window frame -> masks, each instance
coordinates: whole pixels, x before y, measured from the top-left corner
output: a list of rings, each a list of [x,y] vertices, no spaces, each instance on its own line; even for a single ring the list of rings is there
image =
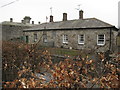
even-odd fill
[[[97,37],[97,45],[102,46],[106,45],[105,44],[105,34],[98,34]],[[103,40],[98,37],[101,35],[104,35],[104,37],[103,41],[102,42],[104,43],[100,44],[102,43],[98,43],[101,41],[99,40]]]
[[[68,44],[68,36],[69,35],[65,34],[63,36],[63,42],[64,44]]]
[[[43,34],[43,42],[45,43],[49,42],[47,40],[47,34]]]
[[[34,33],[34,42],[36,42],[38,38],[37,35],[37,33]]]
[[[79,35],[78,36],[78,44],[83,44],[81,45],[85,44],[85,34],[81,34]],[[82,38],[83,36],[83,41],[81,40]]]

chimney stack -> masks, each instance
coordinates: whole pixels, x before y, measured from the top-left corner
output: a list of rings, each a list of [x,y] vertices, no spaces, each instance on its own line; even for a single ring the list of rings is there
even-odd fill
[[[10,18],[10,22],[13,22],[13,18]]]
[[[53,17],[54,16],[50,15],[50,22],[53,22]]]
[[[24,23],[24,20],[21,20],[21,23]]]
[[[81,9],[79,12],[79,19],[83,19],[83,11]]]
[[[63,21],[67,21],[67,13],[63,13]]]
[[[40,24],[40,22],[37,23]]]
[[[30,22],[31,18],[29,16],[25,16],[24,19],[24,24],[30,24]]]
[[[34,24],[34,21],[32,21],[32,24]]]

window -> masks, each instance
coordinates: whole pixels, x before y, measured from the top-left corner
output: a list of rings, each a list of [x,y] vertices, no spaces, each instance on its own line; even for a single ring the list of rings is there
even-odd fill
[[[37,40],[37,34],[34,34],[34,42],[38,41]]]
[[[82,35],[78,35],[78,44],[84,44],[85,39],[85,35],[81,34]]]
[[[68,43],[68,35],[63,35],[63,43]]]
[[[43,33],[43,42],[46,43],[47,43],[47,32],[45,30]]]
[[[26,43],[30,42],[29,41],[29,37],[27,35],[26,37]]]
[[[97,36],[97,45],[104,45],[105,43],[105,35],[103,34],[101,34]]]
[[[43,42],[46,43],[47,41],[47,34],[44,34],[43,37]]]
[[[56,31],[52,31],[52,38],[53,40],[56,36]]]

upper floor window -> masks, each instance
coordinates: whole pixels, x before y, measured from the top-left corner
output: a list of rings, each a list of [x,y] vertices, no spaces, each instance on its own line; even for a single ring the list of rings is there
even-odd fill
[[[97,45],[105,45],[105,35],[104,34],[101,34],[97,35]]]
[[[64,34],[66,35],[63,35],[63,43],[68,43],[68,35]]]
[[[37,40],[37,34],[34,34],[34,42],[38,41]]]
[[[85,40],[85,35],[83,34],[79,35],[78,36],[78,44],[84,44]]]

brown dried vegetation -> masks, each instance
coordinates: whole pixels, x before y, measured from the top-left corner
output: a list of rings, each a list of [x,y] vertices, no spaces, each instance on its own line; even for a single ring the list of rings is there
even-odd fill
[[[14,79],[11,81],[5,81],[3,78],[3,88],[59,88],[63,87],[70,88],[92,88],[96,87],[101,88],[119,88],[120,84],[119,85],[120,71],[119,65],[120,63],[120,58],[117,54],[116,56],[117,57],[110,60],[111,61],[105,60],[105,58],[103,54],[98,55],[100,56],[100,57],[98,61],[93,60],[89,60],[87,56],[81,60],[73,60],[68,57],[63,62],[63,60],[58,63],[53,63],[52,61],[51,54],[45,49],[43,50],[37,49],[35,45],[30,45],[22,43],[4,42],[3,43],[3,55],[2,53],[3,61],[3,75],[6,75],[6,72],[10,72],[14,75],[15,73]],[[41,75],[37,76],[36,72],[37,73],[43,73],[43,75]],[[47,80],[48,76],[47,74],[49,74],[49,80]],[[47,78],[44,77],[46,76]]]

